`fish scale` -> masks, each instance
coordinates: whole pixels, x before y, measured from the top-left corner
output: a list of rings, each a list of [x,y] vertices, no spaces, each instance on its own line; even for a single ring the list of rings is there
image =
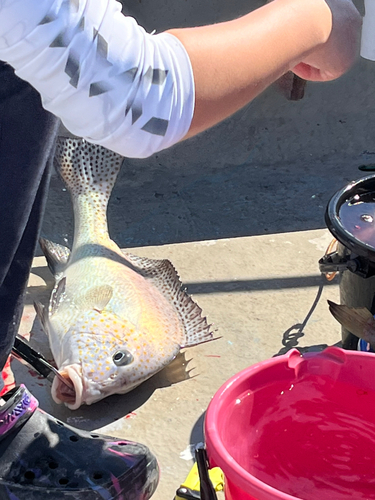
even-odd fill
[[[52,353],[60,373],[67,383],[55,378],[52,388],[52,396],[56,402],[63,402],[73,410],[83,404],[91,404],[111,394],[128,392],[159,371],[176,357],[181,348],[212,340],[213,334],[200,308],[184,290],[175,269],[170,261],[142,258],[121,250],[109,236],[106,215],[109,198],[122,162],[122,158],[100,146],[90,144],[81,138],[58,138],[55,160],[57,169],[71,194],[74,216],[74,234],[72,250],[44,239],[41,240],[41,246],[56,281],[48,308],[36,303],[37,314],[49,338]]]

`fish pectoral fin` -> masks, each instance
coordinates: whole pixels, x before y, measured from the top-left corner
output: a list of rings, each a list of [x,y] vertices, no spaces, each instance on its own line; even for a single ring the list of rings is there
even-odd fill
[[[40,238],[39,241],[40,246],[47,261],[48,266],[52,274],[55,276],[63,271],[66,266],[70,256],[70,249],[60,244],[54,243],[44,238]]]
[[[167,387],[196,377],[200,374],[191,374],[197,368],[188,366],[192,359],[186,359],[186,352],[179,352],[174,359],[155,375],[154,380],[157,388]]]
[[[41,324],[44,332],[49,336],[50,335],[50,331],[48,317],[48,312],[45,307],[44,305],[43,305],[39,302],[34,302],[34,308],[36,312],[37,317]]]
[[[113,288],[108,285],[102,285],[100,286],[95,286],[89,289],[80,302],[80,306],[85,307],[83,308],[93,309],[100,312],[107,306],[113,295]]]
[[[375,344],[375,320],[371,312],[366,307],[359,307],[357,308],[344,305],[339,305],[331,301],[328,301],[330,312],[341,325],[356,336],[372,344]]]

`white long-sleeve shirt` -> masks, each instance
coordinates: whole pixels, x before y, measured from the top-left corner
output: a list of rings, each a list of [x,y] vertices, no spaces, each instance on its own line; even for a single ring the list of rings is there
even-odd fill
[[[167,33],[150,35],[130,17],[122,15],[120,4],[114,0],[0,0],[0,60],[6,61],[14,67],[18,76],[27,81],[39,91],[45,108],[60,118],[69,131],[94,143],[100,144],[124,156],[142,158],[173,145],[184,137],[189,129],[194,109],[194,81],[190,61],[185,49],[177,38]]]

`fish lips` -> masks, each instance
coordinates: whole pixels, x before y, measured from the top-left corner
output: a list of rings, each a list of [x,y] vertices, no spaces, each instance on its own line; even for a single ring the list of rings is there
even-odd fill
[[[59,377],[55,377],[51,388],[53,400],[59,404],[64,403],[69,409],[73,410],[77,409],[81,406],[83,398],[83,394],[82,371],[80,365],[76,364],[73,364],[60,369],[59,371],[60,375],[68,381],[72,388],[68,387]]]

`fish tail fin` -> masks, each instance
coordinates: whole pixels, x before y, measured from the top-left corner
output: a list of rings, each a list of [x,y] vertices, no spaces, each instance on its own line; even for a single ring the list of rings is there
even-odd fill
[[[375,342],[375,320],[371,312],[366,307],[359,307],[357,308],[344,305],[339,305],[331,301],[328,301],[330,312],[334,317],[343,327],[356,336],[372,344]]]
[[[123,157],[99,145],[92,144],[81,138],[60,136],[57,140],[55,155],[55,167],[71,193],[73,197],[94,191],[99,196],[108,201],[122,163]]]
[[[185,331],[185,339],[180,348],[189,347],[214,340],[216,340],[211,329],[212,325],[208,324],[206,317],[202,317],[202,310],[187,292],[182,288],[182,284],[176,270],[173,265],[169,260],[160,260],[138,257],[128,253],[123,252],[127,260],[142,273],[144,277],[150,279],[153,283],[174,306],[178,314]]]

